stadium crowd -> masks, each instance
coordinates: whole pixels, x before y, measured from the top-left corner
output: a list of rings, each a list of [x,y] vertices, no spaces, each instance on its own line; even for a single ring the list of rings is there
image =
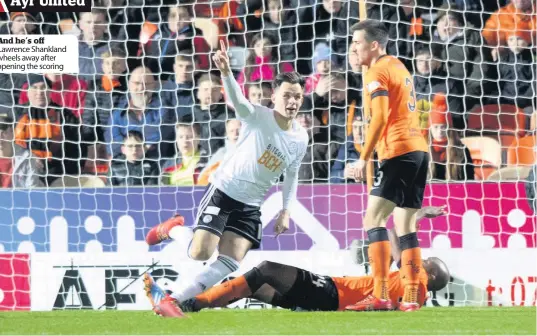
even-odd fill
[[[360,18],[358,1],[311,0],[94,0],[91,13],[10,13],[0,28],[0,34],[75,34],[79,39],[79,74],[0,74],[0,185],[5,188],[27,188],[64,185],[68,176],[86,186],[205,185],[225,154],[234,150],[241,127],[223,93],[221,81],[210,57],[223,40],[229,49],[234,73],[251,103],[271,106],[271,82],[278,73],[296,70],[306,77],[305,102],[297,120],[310,132],[310,146],[300,170],[300,183],[354,183],[352,168],[360,153],[366,121],[362,117],[362,69],[353,69],[349,62],[349,27]],[[535,0],[454,0],[367,0],[367,18],[384,21],[391,35],[387,53],[400,57],[414,77],[416,101],[423,134],[429,141],[432,160],[430,175],[432,181],[459,181],[519,178],[526,176],[536,162],[537,76],[536,65],[537,5]]]

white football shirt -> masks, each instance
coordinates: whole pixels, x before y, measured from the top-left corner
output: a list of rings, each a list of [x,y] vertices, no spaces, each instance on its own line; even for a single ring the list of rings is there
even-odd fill
[[[238,141],[234,151],[226,155],[220,165],[210,178],[210,182],[217,188],[232,198],[246,204],[260,206],[270,188],[278,183],[281,175],[288,170],[298,171],[307,149],[309,138],[307,132],[295,119],[290,129],[286,131],[282,130],[276,122],[273,110],[259,105],[253,105],[252,112],[245,117],[241,117],[237,112],[237,118],[241,120],[242,124]]]

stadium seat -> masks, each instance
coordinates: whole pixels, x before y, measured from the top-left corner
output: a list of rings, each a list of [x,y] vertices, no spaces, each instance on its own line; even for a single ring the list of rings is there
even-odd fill
[[[520,165],[527,166],[531,166],[537,163],[537,150],[536,135],[530,135],[520,138],[515,138],[511,145],[507,151],[507,164],[511,166],[516,166]]]
[[[502,147],[498,141],[490,137],[467,137],[460,140],[469,149],[475,168],[475,178],[482,180],[487,179],[490,175],[502,166]]]
[[[527,178],[531,169],[531,167],[516,166],[518,167],[506,167],[498,170],[494,172],[489,176],[488,175],[487,181],[518,181]]]
[[[513,105],[499,105],[493,104],[491,105],[477,106],[469,112],[467,135],[471,136],[479,134],[480,135],[511,135],[524,136],[526,125],[526,116],[522,110]]]

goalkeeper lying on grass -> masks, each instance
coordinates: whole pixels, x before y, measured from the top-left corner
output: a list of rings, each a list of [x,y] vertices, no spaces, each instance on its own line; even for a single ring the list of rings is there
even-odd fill
[[[196,312],[205,308],[223,307],[242,298],[253,298],[272,305],[284,308],[317,311],[340,311],[369,295],[373,289],[373,276],[347,277],[334,277],[319,275],[296,267],[265,261],[243,275],[214,287],[191,299],[184,301],[170,309],[168,305],[163,311],[159,305],[160,300],[167,295],[154,281],[150,274],[144,274],[144,282],[146,293],[157,314],[167,317],[183,317],[185,312]],[[450,276],[449,272],[444,262],[434,256],[423,261],[423,270],[419,277],[420,281],[418,302],[423,305],[427,298],[428,291],[437,291],[443,289],[448,283]],[[390,272],[388,283],[392,302],[399,302],[404,290],[398,271]],[[433,218],[445,214],[444,207],[425,207],[418,214],[417,220],[424,218]],[[394,232],[390,230],[390,241],[392,245],[392,253],[393,261],[399,264],[400,260],[400,251],[397,237]]]

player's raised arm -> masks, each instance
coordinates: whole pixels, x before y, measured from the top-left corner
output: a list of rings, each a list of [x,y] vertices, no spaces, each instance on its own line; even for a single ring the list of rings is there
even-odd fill
[[[254,112],[254,107],[243,94],[240,86],[234,78],[229,65],[229,59],[224,42],[221,40],[220,48],[213,57],[213,60],[221,73],[226,95],[231,102],[237,115],[242,118],[246,118]]]

